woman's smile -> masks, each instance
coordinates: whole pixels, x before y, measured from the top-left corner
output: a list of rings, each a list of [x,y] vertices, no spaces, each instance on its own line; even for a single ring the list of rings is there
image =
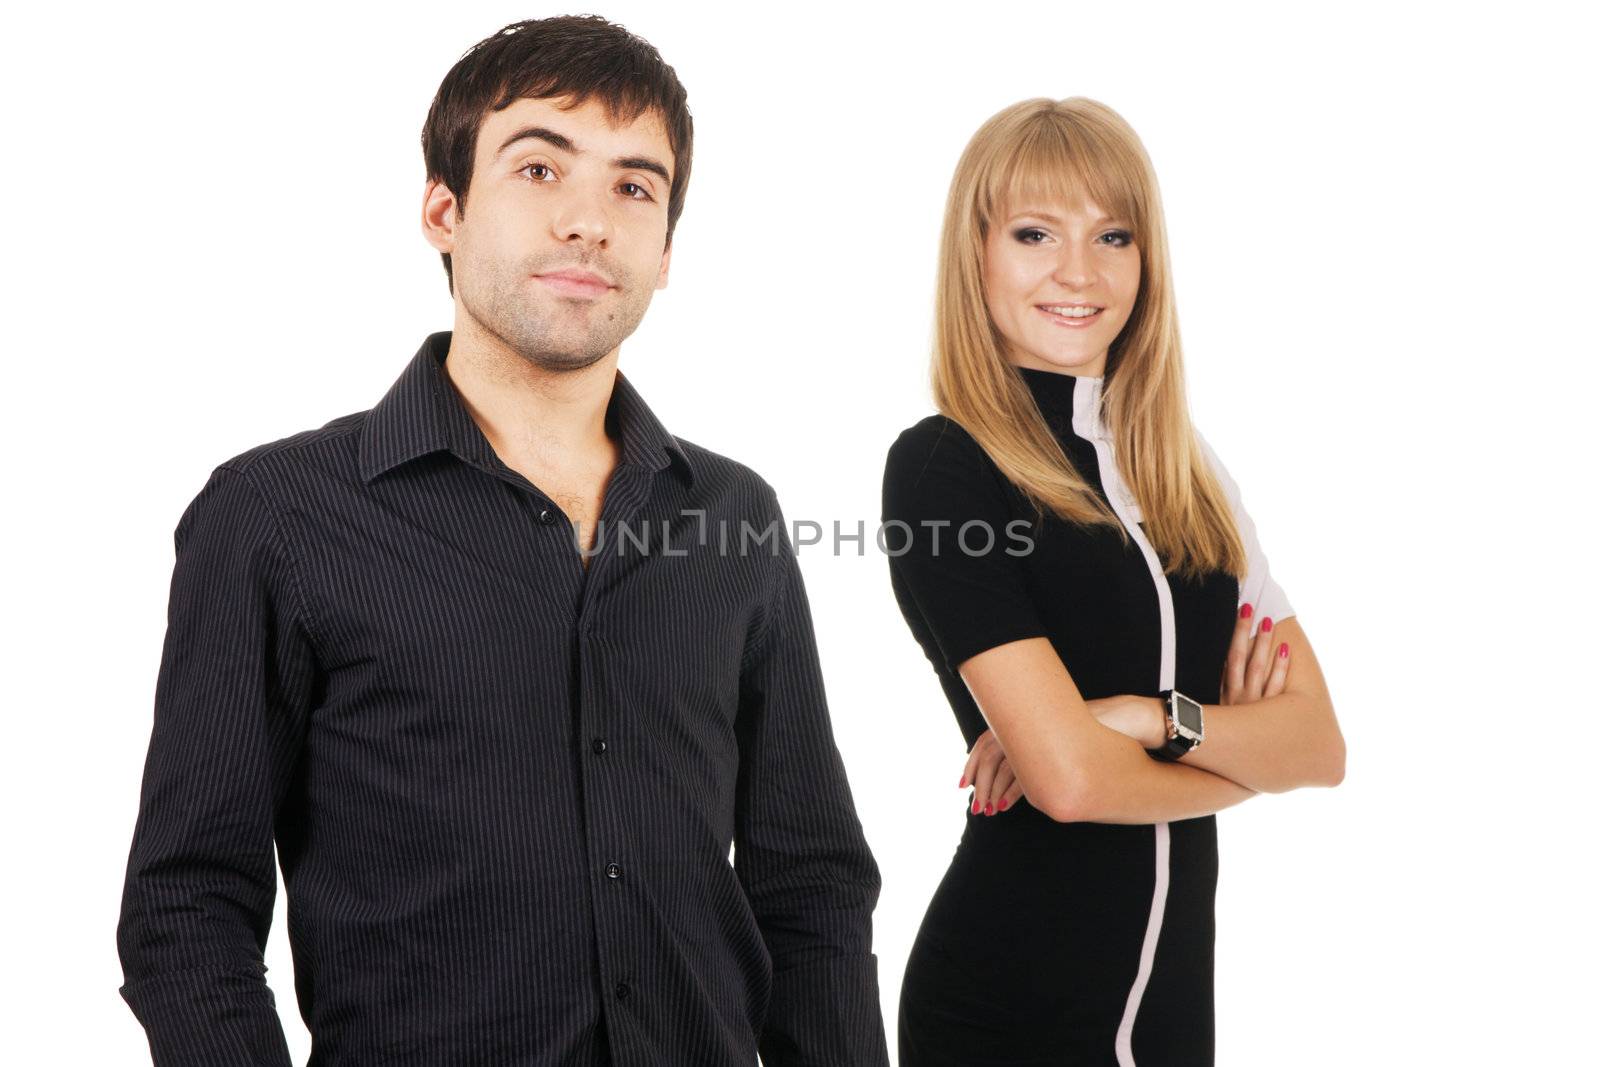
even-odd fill
[[[1104,308],[1093,305],[1049,304],[1034,306],[1055,325],[1071,329],[1082,329],[1100,321]]]

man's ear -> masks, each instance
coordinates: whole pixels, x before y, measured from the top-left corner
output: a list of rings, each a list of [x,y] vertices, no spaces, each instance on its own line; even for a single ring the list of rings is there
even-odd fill
[[[667,287],[672,247],[670,240],[664,249],[658,274],[657,282],[655,288],[659,290]]]
[[[457,220],[457,199],[449,188],[439,179],[429,179],[425,186],[422,216],[422,231],[426,240],[440,253],[453,253]]]

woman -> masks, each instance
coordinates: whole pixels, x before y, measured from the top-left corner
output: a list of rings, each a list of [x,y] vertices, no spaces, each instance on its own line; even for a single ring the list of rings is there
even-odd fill
[[[970,749],[961,785],[975,787],[961,844],[927,911],[906,967],[899,1016],[900,1067],[1052,1064],[1202,1065],[1213,1062],[1213,905],[1217,863],[1215,812],[1259,793],[1340,782],[1345,744],[1311,647],[1263,556],[1233,480],[1189,422],[1163,218],[1155,176],[1138,137],[1114,111],[1090,99],[1029,100],[1000,111],[976,132],[958,164],[947,203],[938,273],[933,388],[938,411],[902,432],[888,453],[882,501],[893,589],[909,627],[934,666]]]

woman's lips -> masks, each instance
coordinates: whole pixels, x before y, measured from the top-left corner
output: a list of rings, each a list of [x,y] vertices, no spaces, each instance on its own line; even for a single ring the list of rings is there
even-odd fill
[[[1099,315],[1103,313],[1103,308],[1098,309],[1091,315],[1079,317],[1069,317],[1046,310],[1038,305],[1033,305],[1037,311],[1056,325],[1067,328],[1084,328],[1098,322]]]

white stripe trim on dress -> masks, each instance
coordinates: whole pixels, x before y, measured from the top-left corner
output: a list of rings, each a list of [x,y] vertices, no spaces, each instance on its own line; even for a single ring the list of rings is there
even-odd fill
[[[1103,378],[1078,377],[1073,389],[1073,429],[1079,436],[1093,442],[1100,468],[1101,482],[1113,510],[1143,554],[1155,585],[1159,607],[1161,643],[1158,674],[1159,690],[1174,688],[1176,657],[1175,615],[1170,586],[1158,557],[1138,523],[1142,517],[1134,495],[1124,481],[1113,453],[1111,434],[1101,419],[1100,404]],[[1131,1045],[1133,1028],[1150,975],[1163,921],[1170,876],[1170,830],[1167,821],[1154,824],[1155,850],[1155,875],[1151,909],[1137,970],[1116,1036],[1115,1047],[1118,1067],[1136,1067]]]

